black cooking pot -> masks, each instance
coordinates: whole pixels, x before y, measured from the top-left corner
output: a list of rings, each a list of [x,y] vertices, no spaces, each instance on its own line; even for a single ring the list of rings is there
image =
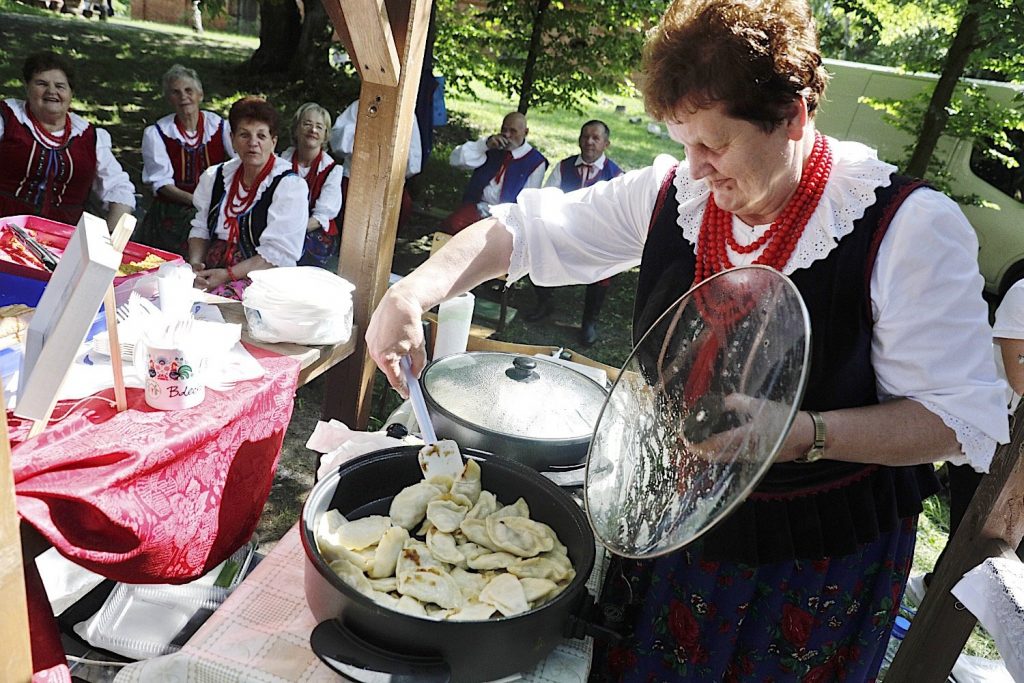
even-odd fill
[[[355,681],[488,681],[531,669],[566,637],[580,637],[603,631],[588,620],[596,606],[585,585],[595,562],[595,541],[583,511],[570,497],[536,471],[508,459],[490,458],[481,463],[483,487],[507,505],[523,496],[530,508],[531,517],[552,527],[567,550],[577,575],[565,590],[549,602],[521,615],[476,622],[433,621],[397,612],[376,603],[339,579],[318,552],[314,536],[315,524],[321,514],[335,508],[349,519],[388,512],[394,494],[423,479],[417,460],[418,446],[406,446],[374,452],[344,464],[315,484],[302,510],[302,543],[306,554],[305,591],[310,608],[319,623],[311,636],[312,649],[330,668]],[[463,454],[478,457],[482,454],[463,449]]]
[[[585,374],[549,359],[498,352],[470,352],[446,356],[426,365],[420,379],[425,401],[438,437],[455,440],[460,446],[473,448],[502,457],[509,457],[540,471],[577,467],[585,461],[595,426],[607,393],[604,387]]]

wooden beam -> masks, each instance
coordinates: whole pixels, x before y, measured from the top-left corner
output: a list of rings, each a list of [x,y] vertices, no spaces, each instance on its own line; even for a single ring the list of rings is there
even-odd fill
[[[334,29],[334,38],[341,41],[349,57],[353,64],[358,63],[358,55],[347,27],[342,9],[340,0],[322,0],[323,5],[328,15],[329,20]]]
[[[401,71],[399,54],[387,8],[381,0],[322,0],[338,35],[342,37],[347,47],[351,46],[350,57],[357,68],[363,81],[391,87],[398,87]],[[349,27],[345,41],[342,26]],[[343,19],[339,24],[339,14]]]
[[[0,604],[0,657],[0,680],[15,683],[29,682],[32,677],[32,668],[27,605],[22,561],[22,551],[12,469],[10,445],[2,387],[0,385],[0,595],[4,596]]]
[[[944,683],[976,622],[975,617],[955,600],[950,591],[964,574],[982,562],[1003,544],[1015,549],[1024,535],[1024,409],[1023,402],[1012,420],[1011,442],[997,449],[990,472],[983,477],[956,533],[949,541],[943,559],[936,567],[925,597],[886,677],[887,683]]]
[[[411,0],[389,4],[387,14],[391,17],[392,31],[401,59],[397,86],[390,86],[365,77],[362,83],[341,244],[339,274],[354,284],[354,323],[358,330],[365,330],[371,314],[386,289],[391,268],[407,160],[432,0]],[[324,399],[324,416],[339,419],[355,429],[365,428],[369,417],[375,366],[360,335],[353,354],[328,374]],[[347,28],[362,58],[363,43],[356,38],[365,27],[356,23],[347,0],[343,6]],[[369,20],[360,14],[360,22]]]

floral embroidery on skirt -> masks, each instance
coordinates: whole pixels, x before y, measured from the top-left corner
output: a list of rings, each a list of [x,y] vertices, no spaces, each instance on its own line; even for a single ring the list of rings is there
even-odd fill
[[[916,518],[907,518],[901,527],[845,556],[811,561],[787,561],[759,566],[702,560],[700,543],[654,561],[613,560],[601,599],[607,615],[620,616],[626,641],[614,647],[596,642],[590,681],[700,681],[802,681],[808,683],[831,681],[863,682],[875,680],[912,563],[916,532]]]

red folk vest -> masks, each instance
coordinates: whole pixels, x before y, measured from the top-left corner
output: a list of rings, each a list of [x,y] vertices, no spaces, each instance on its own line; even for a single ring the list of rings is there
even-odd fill
[[[203,172],[211,166],[224,162],[228,159],[223,142],[223,131],[224,122],[222,118],[213,136],[207,141],[194,146],[187,146],[180,141],[165,135],[157,124],[156,129],[162,139],[173,169],[174,186],[181,190],[193,193]],[[166,201],[158,194],[157,201]]]
[[[29,127],[20,122],[6,102],[0,102],[0,110],[4,123],[3,137],[0,143],[0,216],[27,214],[37,215],[72,225],[78,224],[97,172],[96,129],[91,125],[81,134],[72,136],[66,144],[56,149],[48,148],[37,141]]]

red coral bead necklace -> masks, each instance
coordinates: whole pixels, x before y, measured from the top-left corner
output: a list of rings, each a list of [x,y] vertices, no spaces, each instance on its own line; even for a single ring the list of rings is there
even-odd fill
[[[819,202],[832,169],[832,154],[826,139],[821,133],[816,133],[813,148],[803,169],[799,184],[780,215],[763,235],[749,245],[740,245],[733,235],[733,214],[718,207],[712,194],[709,198],[703,215],[698,242],[694,285],[714,274],[733,267],[728,254],[728,247],[739,254],[751,254],[764,247],[764,251],[753,263],[770,266],[780,271],[785,267]]]

